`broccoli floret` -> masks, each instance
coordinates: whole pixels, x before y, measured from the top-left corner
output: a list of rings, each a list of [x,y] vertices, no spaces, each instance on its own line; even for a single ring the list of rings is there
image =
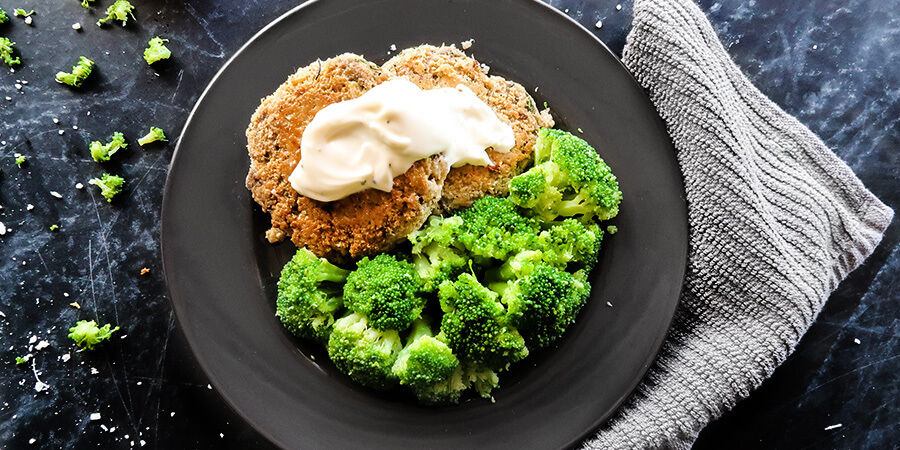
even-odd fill
[[[334,265],[323,258],[319,258],[306,248],[301,248],[282,269],[278,284],[278,292],[276,302],[276,315],[288,330],[297,336],[327,342],[331,327],[335,321],[335,313],[344,304],[341,297],[342,285],[350,272]]]
[[[413,391],[421,403],[428,405],[448,405],[458,403],[463,392],[472,387],[482,398],[490,398],[492,390],[499,387],[499,378],[496,371],[475,365],[458,365],[448,378],[430,385],[412,386]]]
[[[577,220],[569,218],[552,226],[540,234],[537,240],[537,247],[542,253],[542,259],[547,263],[561,269],[566,269],[569,263],[574,263],[579,266],[575,268],[591,268],[596,263],[604,234],[597,223],[591,222],[586,225]],[[574,271],[573,267],[569,267],[570,271]]]
[[[1,8],[0,9],[0,24],[4,23],[8,21],[8,17],[5,11]]]
[[[460,363],[447,344],[435,338],[428,322],[421,318],[414,321],[411,331],[406,341],[406,345],[401,351],[392,368],[393,375],[397,377],[401,384],[421,387],[430,386],[449,379]]]
[[[89,184],[98,186],[101,190],[101,195],[106,198],[108,202],[112,201],[113,197],[122,191],[122,187],[125,182],[124,178],[116,175],[111,175],[105,172],[100,179],[96,178],[89,180]]]
[[[105,162],[110,160],[111,156],[119,150],[127,147],[122,133],[118,132],[114,132],[109,143],[105,144],[105,145],[98,141],[91,142],[89,147],[92,158],[97,162]]]
[[[446,281],[440,285],[438,293],[441,308],[444,313],[440,329],[442,335],[453,352],[462,360],[490,370],[503,370],[511,364],[524,358],[528,353],[524,340],[517,330],[509,326],[506,310],[499,300],[497,293],[481,285],[475,277],[468,273],[464,273],[455,281]]]
[[[12,57],[14,51],[13,46],[16,43],[5,37],[0,37],[0,58],[9,66],[17,65],[21,64],[20,57]]]
[[[608,226],[607,225],[606,232],[611,235],[618,233],[618,229],[616,226],[612,225]]]
[[[455,278],[467,268],[470,260],[464,250],[457,247],[459,245],[456,241],[463,220],[457,216],[446,217],[432,216],[424,227],[410,234],[408,238],[413,245],[411,252],[416,270],[423,282],[423,291],[429,293],[436,292],[440,283],[446,280]]]
[[[357,263],[357,269],[350,274],[344,287],[344,300],[346,307],[367,317],[372,327],[381,330],[405,330],[418,317],[425,305],[425,299],[417,295],[422,285],[421,280],[413,264],[396,258],[387,254],[379,254],[373,259],[364,258]]]
[[[18,153],[17,153],[15,154],[14,155],[15,159],[15,163],[17,167],[21,168],[22,164],[26,162],[27,158],[26,156]]]
[[[59,83],[63,83],[75,87],[80,87],[86,78],[91,74],[93,67],[93,61],[83,56],[81,56],[78,63],[74,66],[71,73],[59,72],[56,75],[56,79]]]
[[[82,320],[77,322],[75,326],[69,329],[70,333],[68,337],[74,340],[79,347],[85,350],[93,350],[94,346],[111,337],[112,333],[120,329],[119,327],[111,328],[111,324],[107,324],[102,327],[98,327],[97,323],[93,320],[89,321]]]
[[[355,381],[366,386],[377,389],[386,389],[396,385],[397,379],[392,372],[392,368],[397,359],[402,348],[401,338],[396,330],[381,331],[369,325],[367,318],[357,312],[339,319],[335,322],[327,345],[329,356],[339,370],[348,375]]]
[[[590,285],[586,280],[586,272],[578,271],[573,274],[546,264],[537,264],[530,273],[512,283],[503,293],[502,302],[508,306],[509,324],[517,328],[524,338],[529,348],[534,349],[544,348],[561,336],[574,319],[588,298],[590,291]]]
[[[148,134],[138,139],[137,143],[141,146],[145,146],[147,144],[158,141],[165,141],[167,140],[163,130],[160,128],[151,126]]]
[[[144,59],[149,65],[162,59],[167,59],[171,56],[171,52],[164,44],[164,42],[168,42],[168,39],[163,39],[159,37],[154,37],[148,42],[149,47],[144,50]]]
[[[84,8],[89,8],[89,3],[96,1],[94,0],[81,0],[81,6]]]
[[[126,26],[129,16],[134,19],[133,11],[135,7],[127,0],[117,0],[116,2],[108,7],[106,11],[107,17],[98,20],[97,25],[100,26],[108,20],[117,20],[122,22],[122,26]]]
[[[28,354],[23,357],[18,357],[18,355],[15,359],[17,365],[19,365],[27,363],[30,359],[32,354]]]
[[[540,224],[538,220],[524,216],[518,207],[507,199],[487,196],[476,201],[468,208],[458,213],[458,217],[462,219],[457,240],[474,256],[482,260],[489,258],[504,260],[510,255],[532,244],[539,231]]]
[[[608,220],[617,214],[622,195],[615,177],[608,166],[586,141],[565,131],[543,128],[539,132],[534,146],[535,166],[526,172],[510,180],[510,200],[521,207],[530,209],[547,221],[556,220],[559,216],[568,217],[579,216],[584,223],[593,220]]]

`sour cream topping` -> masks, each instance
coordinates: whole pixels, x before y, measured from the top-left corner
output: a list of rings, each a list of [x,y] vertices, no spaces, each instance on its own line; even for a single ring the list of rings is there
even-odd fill
[[[334,201],[369,188],[390,192],[395,177],[407,171],[416,161],[437,154],[443,154],[453,168],[469,164],[483,166],[493,164],[485,149],[507,152],[516,144],[512,128],[498,118],[492,109],[463,84],[452,88],[423,90],[405,78],[397,78],[378,85],[357,98],[329,105],[318,112],[306,128],[301,139],[301,159],[288,179],[292,186],[300,194],[321,201]]]

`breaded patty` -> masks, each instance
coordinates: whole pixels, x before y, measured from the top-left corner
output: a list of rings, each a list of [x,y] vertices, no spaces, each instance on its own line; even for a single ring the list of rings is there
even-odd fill
[[[454,47],[424,45],[404,50],[385,63],[382,68],[388,77],[404,76],[423,89],[454,87],[460,84],[466,85],[483,101],[491,107],[500,119],[512,127],[516,140],[516,146],[508,152],[487,151],[495,166],[478,166],[468,165],[451,169],[444,183],[439,212],[451,212],[468,206],[477,199],[486,195],[503,196],[508,195],[508,183],[511,178],[523,172],[533,159],[533,146],[538,128],[554,126],[548,111],[539,111],[532,98],[521,85],[498,76],[489,76],[477,61]]]
[[[263,99],[246,132],[251,165],[245,184],[254,198],[271,217],[272,228],[265,234],[270,242],[278,242],[288,235],[298,247],[307,247],[318,256],[340,263],[388,250],[409,233],[419,228],[437,205],[449,167],[445,159],[439,155],[419,161],[403,174],[395,178],[393,191],[387,192],[370,189],[333,202],[320,202],[299,194],[291,187],[288,178],[302,156],[300,144],[303,131],[318,111],[330,104],[358,97],[387,78],[379,67],[357,55],[346,54],[324,61],[318,61],[297,71],[271,95]]]

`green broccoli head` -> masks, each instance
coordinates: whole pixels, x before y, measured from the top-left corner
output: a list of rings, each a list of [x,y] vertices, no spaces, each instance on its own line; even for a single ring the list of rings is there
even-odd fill
[[[564,269],[571,263],[577,264],[577,268],[591,268],[596,263],[604,234],[599,225],[594,222],[584,224],[574,218],[569,218],[555,224],[540,234],[537,240],[537,246],[542,253],[542,260],[547,263],[557,268]]]
[[[530,246],[536,237],[540,227],[538,220],[524,216],[518,207],[507,199],[488,196],[476,201],[468,208],[459,212],[458,217],[462,219],[459,234],[457,239],[472,255],[483,260],[488,258],[503,260],[520,249]]]
[[[404,331],[418,317],[425,305],[425,299],[418,295],[422,282],[413,264],[396,258],[388,254],[379,254],[373,259],[364,258],[357,263],[357,269],[350,274],[344,287],[344,304],[351,310],[366,316],[375,329]]]
[[[112,201],[113,197],[121,192],[125,181],[122,177],[115,175],[111,175],[105,172],[100,179],[96,178],[89,180],[89,184],[96,185],[101,189],[101,194],[108,202]]]
[[[397,379],[391,371],[402,349],[401,338],[396,330],[381,331],[371,326],[365,315],[353,313],[335,321],[327,346],[329,356],[339,370],[348,375],[356,382],[375,389],[387,389],[396,385]]]
[[[151,126],[149,132],[144,136],[138,139],[138,143],[140,146],[144,146],[150,143],[158,141],[167,141],[164,131],[160,128]]]
[[[509,326],[505,309],[498,299],[499,294],[481,285],[473,275],[464,272],[456,281],[446,281],[440,285],[438,293],[441,308],[444,313],[440,329],[443,339],[460,359],[491,370],[503,370],[511,364],[524,358],[528,353],[524,340],[517,330]]]
[[[70,333],[68,337],[74,340],[79,347],[85,350],[93,350],[94,346],[110,338],[113,332],[119,330],[119,327],[111,328],[111,324],[107,324],[102,327],[98,327],[97,323],[93,320],[89,321],[82,320],[77,322],[75,326],[69,329]]]
[[[344,304],[341,297],[342,285],[350,272],[332,264],[325,259],[316,257],[309,249],[301,248],[283,268],[278,283],[278,292],[276,302],[276,315],[288,330],[300,337],[326,342],[335,319],[334,314]]]
[[[118,0],[108,7],[106,11],[107,16],[97,21],[97,25],[100,26],[109,20],[116,20],[121,21],[123,28],[127,23],[129,15],[133,20],[134,18],[133,11],[135,7],[127,0]]]
[[[470,260],[464,249],[458,248],[457,238],[463,222],[461,218],[457,216],[446,217],[432,216],[422,228],[410,234],[408,238],[413,245],[412,250],[413,260],[416,270],[423,282],[422,291],[429,293],[436,292],[440,283],[448,279],[453,279],[467,268]]]
[[[80,87],[93,70],[93,61],[83,56],[80,56],[79,60],[70,73],[62,72],[58,72],[56,75],[57,82],[69,85],[75,87]]]
[[[109,161],[113,154],[114,154],[119,150],[127,147],[123,134],[115,131],[109,143],[103,144],[99,141],[95,141],[91,142],[89,147],[92,158],[97,162],[104,162]]]
[[[13,46],[16,43],[5,37],[0,37],[0,58],[9,66],[21,64],[21,59],[18,57],[13,58],[13,53],[14,51]]]
[[[433,337],[431,326],[423,319],[417,319],[413,324],[406,345],[400,353],[392,368],[393,375],[397,377],[401,384],[424,387],[448,380],[460,363],[447,344]]]
[[[586,274],[583,270],[573,273],[545,264],[537,264],[529,274],[515,281],[504,291],[502,300],[508,307],[509,323],[520,331],[529,347],[533,349],[544,348],[561,336],[574,319],[585,303],[590,293],[590,285],[586,280]]]
[[[586,141],[565,131],[544,128],[539,131],[535,146],[535,167],[510,181],[510,200],[521,207],[530,209],[545,220],[554,221],[560,216],[567,217],[579,216],[584,223],[593,220],[607,220],[617,215],[622,195],[616,178],[609,167]]]
[[[144,50],[144,59],[149,65],[163,59],[168,59],[171,55],[171,51],[163,44],[169,40],[158,37],[153,37],[148,43],[149,47]]]

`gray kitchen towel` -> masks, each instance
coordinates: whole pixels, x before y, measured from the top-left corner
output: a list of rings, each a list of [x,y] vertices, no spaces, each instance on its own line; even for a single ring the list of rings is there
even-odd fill
[[[684,177],[690,227],[688,267],[681,302],[659,357],[633,396],[600,431],[584,443],[587,448],[689,448],[702,428],[757,388],[791,352],[840,281],[874,251],[893,215],[812,132],[760,93],[731,61],[702,11],[689,0],[634,0],[634,22],[624,50],[624,62],[648,94],[666,124]]]

